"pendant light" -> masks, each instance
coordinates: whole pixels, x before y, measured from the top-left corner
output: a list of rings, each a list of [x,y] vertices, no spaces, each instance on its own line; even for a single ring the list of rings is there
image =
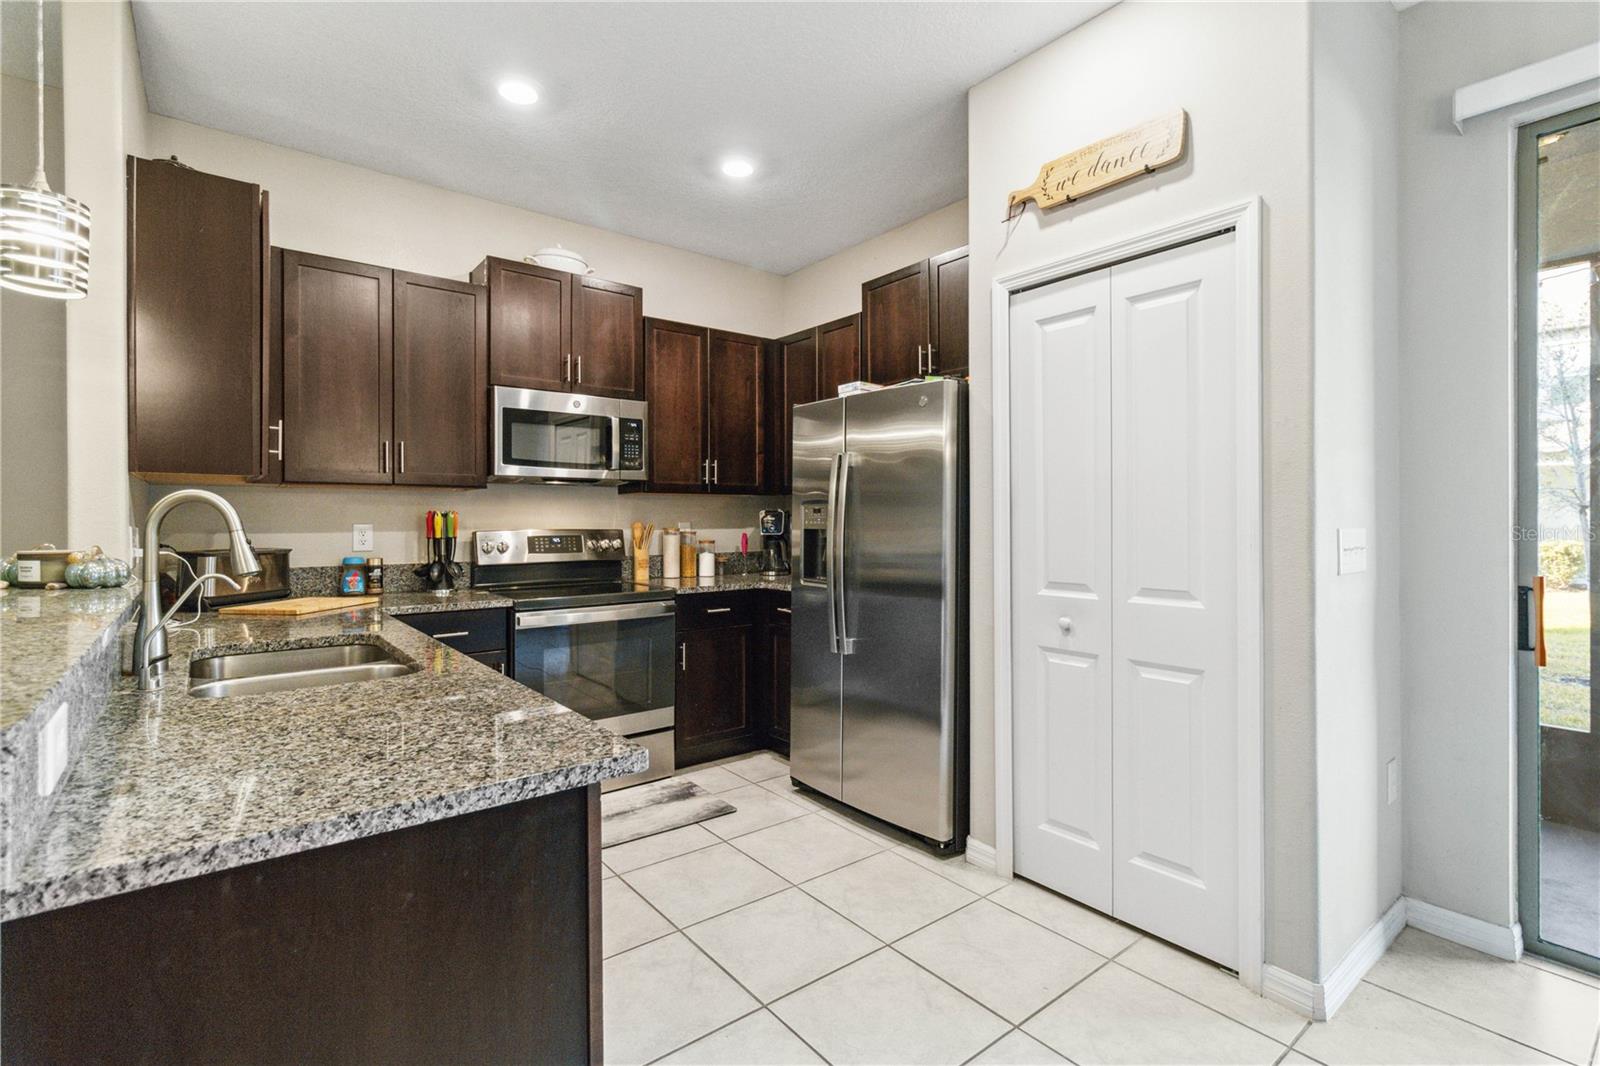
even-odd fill
[[[84,203],[52,191],[46,179],[44,160],[44,0],[37,0],[37,170],[28,185],[0,185],[0,287],[56,299],[78,299],[87,295],[89,278],[90,210]]]

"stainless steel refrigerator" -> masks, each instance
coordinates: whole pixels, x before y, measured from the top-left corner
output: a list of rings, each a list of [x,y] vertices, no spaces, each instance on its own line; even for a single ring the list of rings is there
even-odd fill
[[[952,851],[963,847],[967,829],[967,514],[966,385],[949,379],[921,382],[796,406],[793,431],[791,775],[795,781]]]

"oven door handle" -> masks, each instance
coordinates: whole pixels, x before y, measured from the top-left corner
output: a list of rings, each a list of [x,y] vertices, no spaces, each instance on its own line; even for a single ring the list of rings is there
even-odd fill
[[[517,613],[515,626],[517,630],[578,625],[602,622],[635,620],[673,616],[674,608],[672,601],[658,601],[642,604],[594,607],[567,611],[523,611]]]

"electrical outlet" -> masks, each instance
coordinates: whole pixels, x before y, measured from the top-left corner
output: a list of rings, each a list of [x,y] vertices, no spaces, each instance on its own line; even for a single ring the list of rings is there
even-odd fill
[[[1391,805],[1398,801],[1400,790],[1399,766],[1397,758],[1391,758],[1387,763],[1387,801]]]
[[[68,746],[69,706],[63,702],[50,717],[40,731],[38,751],[38,795],[47,796],[55,789],[66,769]]]
[[[354,524],[353,529],[352,547],[354,551],[373,551],[374,534],[372,524]]]

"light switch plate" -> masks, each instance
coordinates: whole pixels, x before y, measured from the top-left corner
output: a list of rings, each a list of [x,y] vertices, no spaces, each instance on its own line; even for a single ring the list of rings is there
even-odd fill
[[[1367,571],[1367,530],[1363,528],[1340,528],[1338,532],[1338,575],[1346,575]]]
[[[354,524],[353,528],[352,547],[353,551],[371,551],[373,547],[373,524]]]
[[[51,715],[39,733],[38,768],[38,795],[47,796],[55,789],[66,768],[68,749],[69,706],[63,702]]]

